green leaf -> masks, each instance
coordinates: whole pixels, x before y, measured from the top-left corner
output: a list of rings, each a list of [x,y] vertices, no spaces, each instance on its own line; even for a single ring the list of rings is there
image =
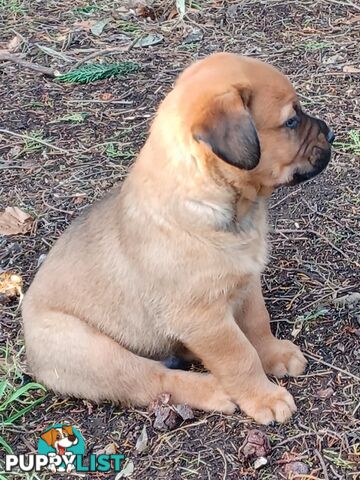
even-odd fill
[[[11,454],[13,453],[13,451],[11,447],[5,440],[1,435],[0,437],[0,444],[4,449],[6,453]],[[0,475],[0,479],[5,477],[1,477]]]
[[[162,35],[158,34],[151,34],[141,38],[137,41],[135,43],[133,46],[134,48],[151,46],[154,45],[158,44],[162,42],[164,38]]]
[[[93,25],[92,25],[90,29],[94,36],[100,36],[102,33],[104,29],[104,27],[113,19],[110,17],[108,18],[107,18],[100,20]]]
[[[36,390],[41,389],[44,391],[46,391],[45,387],[42,385],[34,382],[30,382],[16,390],[16,391],[12,393],[8,399],[0,405],[0,412],[5,410],[6,406],[13,402],[26,393],[31,390]]]

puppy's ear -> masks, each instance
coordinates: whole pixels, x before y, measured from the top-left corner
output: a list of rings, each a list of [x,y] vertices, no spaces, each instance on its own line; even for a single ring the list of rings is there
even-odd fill
[[[201,141],[207,144],[212,150],[214,154],[224,161],[232,165],[241,169],[250,170],[256,167],[259,162],[260,156],[260,145],[256,129],[249,112],[245,109],[244,100],[248,95],[244,98],[236,91],[232,91],[215,98],[209,108],[204,114],[202,119],[193,129],[193,136],[196,141]]]
[[[54,446],[54,445],[56,438],[57,432],[55,429],[51,429],[41,435],[41,438],[50,446]]]

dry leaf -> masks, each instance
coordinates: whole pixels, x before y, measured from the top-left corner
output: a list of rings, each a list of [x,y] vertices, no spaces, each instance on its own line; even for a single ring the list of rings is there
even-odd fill
[[[92,34],[96,36],[100,36],[102,33],[104,29],[104,27],[113,19],[110,17],[108,18],[102,19],[93,24],[90,28]]]
[[[165,393],[160,395],[149,407],[149,411],[155,414],[155,419],[153,424],[154,428],[162,431],[166,431],[171,430],[177,427],[185,420],[193,418],[193,413],[190,407],[186,405],[170,405],[170,395]]]
[[[27,233],[31,230],[33,223],[33,218],[28,214],[17,207],[6,207],[4,211],[0,212],[0,235],[8,235],[23,234]]]
[[[108,101],[108,100],[112,99],[113,95],[111,94],[113,93],[107,92],[100,94],[100,99],[104,101]]]
[[[23,281],[21,277],[17,274],[13,272],[5,272],[0,275],[0,296],[9,299],[19,296],[22,297],[22,291]]]
[[[19,36],[15,35],[8,43],[6,49],[10,52],[14,52],[17,50],[21,43],[21,40]]]
[[[162,42],[164,40],[164,36],[160,34],[150,34],[144,37],[143,37],[136,41],[136,43],[132,46],[135,48],[152,46]]]
[[[304,463],[299,461],[295,461],[285,464],[283,467],[283,471],[289,479],[294,478],[294,477],[299,478],[300,475],[307,475],[309,472],[309,467]]]
[[[356,15],[351,17],[343,23],[350,25],[356,23],[360,23],[360,15]]]
[[[94,20],[85,20],[81,21],[78,21],[74,23],[74,27],[78,30],[86,31],[86,32],[90,31],[92,27],[96,24],[96,21]]]
[[[175,411],[180,415],[183,420],[189,420],[194,418],[194,414],[192,409],[186,404],[179,404],[174,406]]]
[[[324,400],[329,398],[334,394],[334,390],[330,387],[328,387],[328,388],[317,391],[317,395],[320,399]]]
[[[119,480],[121,478],[127,478],[131,476],[133,474],[134,470],[134,464],[132,460],[128,460],[123,470],[121,471],[116,475],[115,480]]]
[[[355,74],[360,73],[360,68],[350,65],[343,67],[343,72],[353,74],[353,73]]]
[[[118,450],[117,445],[114,443],[110,443],[103,448],[98,450],[96,453],[98,455],[103,455],[101,454],[109,455],[116,454]]]
[[[246,458],[244,459],[250,460],[254,458],[265,457],[271,452],[270,442],[266,434],[259,430],[253,429],[248,432],[244,442],[240,449],[241,454]]]
[[[256,459],[253,466],[254,466],[254,469],[257,470],[261,468],[266,465],[267,465],[268,461],[266,457],[260,457]]]
[[[148,437],[146,429],[146,427],[144,424],[142,431],[137,439],[135,449],[140,453],[144,452],[147,449]]]

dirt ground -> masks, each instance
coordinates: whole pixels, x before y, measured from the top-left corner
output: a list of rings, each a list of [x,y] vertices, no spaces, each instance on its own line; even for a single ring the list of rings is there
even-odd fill
[[[333,159],[327,171],[308,184],[276,192],[270,203],[272,253],[264,277],[265,298],[273,320],[273,329],[279,337],[294,339],[308,356],[309,365],[305,376],[280,381],[294,394],[299,410],[288,424],[259,427],[239,413],[229,416],[196,412],[194,419],[169,432],[155,431],[152,418],[146,410],[126,409],[110,404],[94,405],[86,401],[60,398],[39,389],[29,390],[17,401],[7,402],[0,398],[0,434],[15,453],[35,452],[39,433],[47,426],[65,421],[80,427],[90,453],[113,443],[135,465],[131,478],[140,480],[153,479],[358,479],[360,452],[359,433],[360,315],[352,294],[359,292],[358,259],[360,120],[360,68],[359,43],[360,9],[356,2],[335,0],[289,1],[285,0],[203,1],[189,2],[183,20],[176,13],[173,0],[148,2],[149,8],[128,9],[127,2],[103,0],[88,3],[76,0],[53,1],[0,0],[1,49],[17,35],[17,56],[64,73],[81,61],[114,62],[129,60],[140,65],[138,73],[82,85],[67,85],[8,61],[0,61],[0,208],[18,206],[36,219],[30,234],[0,236],[0,273],[14,271],[22,277],[26,289],[45,254],[71,220],[118,181],[122,180],[146,137],[149,124],[159,102],[169,90],[179,72],[192,61],[212,52],[225,50],[250,55],[269,62],[282,69],[292,80],[306,109],[325,119],[337,133]],[[30,380],[24,356],[19,298],[0,304],[1,379],[6,382],[5,395],[18,390]],[[272,448],[267,465],[256,471],[253,460],[244,459],[241,447],[248,432],[256,427],[268,436]],[[140,454],[135,449],[136,441],[145,424],[148,436],[147,450]],[[161,42],[150,46],[139,46],[134,41],[144,39]],[[12,421],[11,414],[28,406],[30,410]],[[296,474],[294,461],[301,462],[307,473]],[[107,474],[94,474],[85,478],[113,478]],[[98,21],[108,19],[101,33]],[[119,49],[111,55],[103,50]],[[45,473],[32,478],[48,478]]]

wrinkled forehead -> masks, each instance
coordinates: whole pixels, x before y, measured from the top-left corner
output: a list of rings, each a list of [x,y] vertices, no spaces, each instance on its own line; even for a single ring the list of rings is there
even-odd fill
[[[274,126],[283,124],[288,119],[296,114],[296,109],[299,108],[299,101],[294,89],[288,80],[284,83],[281,78],[279,82],[272,82],[266,86],[266,84],[260,85],[254,91],[250,108],[252,114],[258,125],[265,124],[274,125]]]

